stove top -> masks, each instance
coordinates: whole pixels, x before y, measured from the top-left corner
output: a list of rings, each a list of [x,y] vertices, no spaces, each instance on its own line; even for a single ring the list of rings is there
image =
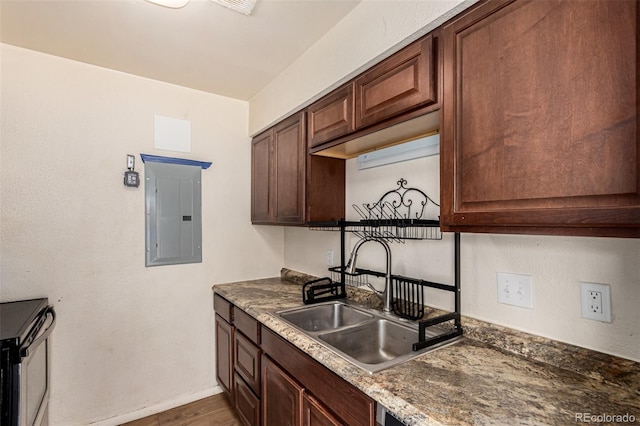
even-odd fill
[[[28,300],[4,303],[0,303],[0,341],[3,344],[14,341],[17,346],[22,342],[43,309],[48,306],[48,299],[46,298]]]

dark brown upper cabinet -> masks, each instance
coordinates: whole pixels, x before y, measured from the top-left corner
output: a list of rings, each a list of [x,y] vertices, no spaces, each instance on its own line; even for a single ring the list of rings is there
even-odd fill
[[[355,80],[355,128],[359,129],[385,120],[409,110],[437,102],[434,39],[433,35],[429,35],[410,45],[368,70]]]
[[[270,129],[254,138],[252,144],[252,223],[304,224],[305,186],[306,140],[304,113],[299,113],[286,119]]]
[[[441,141],[441,224],[444,231],[635,237],[640,237],[640,154],[638,134],[638,65],[640,50],[638,41],[639,5],[637,1],[500,1],[481,2],[443,26],[444,59]]]
[[[336,221],[344,217],[345,195],[345,167],[344,160],[333,158],[311,156],[307,154],[306,135],[306,112],[300,112],[282,121],[272,128],[253,138],[252,145],[252,202],[251,206],[252,224],[303,225],[310,222],[327,221]]]
[[[251,182],[252,188],[251,211],[251,218],[253,223],[268,223],[272,222],[272,213],[270,187],[272,186],[271,179],[271,170],[273,145],[273,131],[269,130],[252,139],[252,159]]]
[[[355,130],[354,107],[354,83],[352,82],[336,90],[308,107],[307,111],[308,117],[308,145],[310,149],[323,143],[351,133]]]
[[[308,107],[308,140],[310,152],[319,155],[344,159],[354,157],[359,154],[424,136],[438,130],[439,126],[438,81],[440,73],[438,38],[440,31],[436,30],[406,47],[364,72],[353,80],[325,96]]]

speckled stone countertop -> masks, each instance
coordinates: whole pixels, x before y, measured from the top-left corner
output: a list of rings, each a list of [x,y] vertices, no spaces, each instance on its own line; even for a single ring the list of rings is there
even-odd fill
[[[403,364],[372,374],[367,373],[328,350],[274,315],[274,311],[303,305],[300,285],[310,277],[283,268],[281,277],[214,285],[214,292],[221,295],[387,408],[407,425],[562,425],[586,423],[597,424],[640,424],[640,364],[634,362],[463,317],[464,336],[455,343],[425,354]],[[348,287],[348,299],[369,305],[378,303],[378,299],[370,293]]]

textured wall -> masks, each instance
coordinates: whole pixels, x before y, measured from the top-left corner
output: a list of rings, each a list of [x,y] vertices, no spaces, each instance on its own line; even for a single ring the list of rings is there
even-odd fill
[[[358,74],[394,51],[434,29],[461,10],[478,0],[431,0],[427,1],[413,0],[390,1],[386,0],[365,0],[348,15],[331,29],[328,33],[267,86],[250,101],[250,112],[249,133],[253,135],[284,117],[294,110],[306,105],[350,78]]]
[[[0,302],[46,296],[55,305],[59,320],[53,336],[52,388],[50,411],[51,425],[80,425],[140,410],[137,415],[179,404],[217,391],[214,375],[214,335],[211,284],[221,282],[278,275],[283,262],[283,229],[250,225],[250,145],[247,131],[248,103],[178,87],[1,44],[1,201]],[[124,188],[123,179],[127,154],[136,154],[137,171],[144,175],[139,152],[212,161],[214,166],[202,172],[203,263],[144,268],[144,188]],[[192,125],[192,154],[153,150],[154,114],[189,120]]]

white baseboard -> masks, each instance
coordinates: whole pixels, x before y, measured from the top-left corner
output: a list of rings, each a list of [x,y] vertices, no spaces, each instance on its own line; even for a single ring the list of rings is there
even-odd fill
[[[222,392],[222,389],[219,385],[214,387],[197,393],[181,396],[175,399],[152,406],[143,408],[132,412],[91,423],[91,426],[117,426],[127,422],[139,419],[184,405]]]

